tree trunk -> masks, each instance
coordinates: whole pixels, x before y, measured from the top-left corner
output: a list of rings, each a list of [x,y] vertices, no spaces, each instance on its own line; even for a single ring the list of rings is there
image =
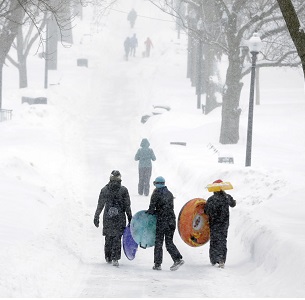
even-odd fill
[[[186,77],[190,79],[191,77],[191,54],[192,56],[191,49],[191,38],[189,34],[188,35],[188,40],[187,57],[187,72]]]
[[[73,44],[73,35],[72,30],[73,26],[71,22],[72,17],[71,4],[71,0],[66,0],[66,5],[62,6],[61,10],[57,14],[60,19],[65,21],[61,23],[61,29],[59,28],[57,24],[56,25],[58,33],[57,32],[57,37],[59,42],[64,43]]]
[[[243,84],[244,83],[240,82],[241,76],[240,60],[236,54],[235,58],[229,56],[229,66],[227,71],[226,84],[226,89],[223,94],[222,115],[222,119],[220,137],[220,144],[237,144],[239,140],[239,123],[241,111],[239,107],[239,103],[240,95]]]
[[[192,37],[191,40],[191,79],[191,86],[194,87],[195,87],[197,83],[196,84],[197,74],[197,64],[198,60],[197,55],[198,50],[197,43],[196,39]]]
[[[58,30],[59,32],[58,26],[54,17],[55,16],[51,16],[48,20],[47,26],[48,26],[46,43],[49,43],[46,47],[47,51],[46,55],[47,65],[47,69],[50,70],[57,70],[57,62],[58,34]]]
[[[3,27],[0,33],[0,67],[2,68],[4,64],[7,55],[16,36],[18,31],[18,27],[21,26],[22,22],[25,12],[20,4],[18,0],[10,0],[8,11],[7,15],[1,17],[3,20]],[[0,108],[1,110],[2,96],[2,79],[0,82]]]
[[[177,38],[180,39],[180,32],[183,25],[181,18],[185,13],[184,6],[182,6],[181,0],[176,0],[175,3],[175,11],[177,15],[176,22]]]
[[[0,18],[4,20],[4,25],[2,26],[3,28],[0,33],[0,64],[4,64],[5,59],[17,34],[18,28],[22,23],[22,19],[24,14],[23,10],[19,4],[18,0],[14,0],[10,1],[10,6],[9,11],[6,16]]]
[[[197,77],[196,81],[196,85],[197,105],[197,109],[200,109],[201,107],[201,96],[204,92],[205,93],[203,81],[203,71],[204,67],[203,54],[203,44],[199,39],[197,42],[197,56],[196,73],[196,77]]]
[[[212,45],[206,44],[204,46],[204,58],[203,71],[203,87],[202,91],[206,94],[205,114],[207,114],[219,106],[216,100],[216,93],[217,85],[214,80],[214,76],[217,74],[216,57],[216,49]],[[217,10],[215,1],[202,1],[201,3],[203,8],[204,14],[202,17],[202,19],[206,25],[207,30],[210,35],[215,35],[218,30],[218,25],[220,24],[215,24],[215,22],[218,18],[217,14]]]
[[[2,108],[2,82],[3,74],[2,76],[3,72],[3,64],[0,63],[0,111]]]
[[[196,47],[195,40],[189,33],[188,38],[188,61],[187,74],[187,78],[189,78],[191,82],[191,86],[195,86],[196,74]]]
[[[20,26],[18,30],[17,39],[17,53],[18,61],[19,81],[19,88],[25,88],[28,86],[27,79],[27,72],[26,57],[23,52],[25,50],[23,49],[24,43],[23,34],[22,30],[22,26]]]
[[[217,103],[216,94],[217,88],[217,84],[214,80],[214,78],[217,74],[216,57],[213,47],[209,45],[205,45],[206,49],[204,53],[205,57],[204,72],[204,81],[206,96],[205,114],[209,113],[217,107],[219,106],[219,103]]]
[[[304,78],[305,80],[305,28],[301,29],[300,23],[297,15],[291,0],[277,0],[278,3],[281,11],[284,18],[291,37],[296,48],[302,64]]]
[[[23,56],[22,61],[19,61],[19,88],[26,88],[28,86],[27,75],[27,64],[25,56],[24,58]]]

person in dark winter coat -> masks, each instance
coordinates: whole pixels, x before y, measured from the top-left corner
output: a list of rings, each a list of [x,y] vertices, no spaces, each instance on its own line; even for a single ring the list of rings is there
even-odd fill
[[[139,177],[138,190],[139,195],[143,195],[147,196],[149,195],[150,185],[150,180],[152,172],[152,161],[156,161],[156,157],[153,150],[149,148],[150,144],[147,138],[143,138],[140,145],[141,148],[138,149],[136,154],[135,157],[135,161],[139,161],[138,169],[139,173]]]
[[[128,13],[127,18],[127,19],[130,23],[131,28],[133,28],[137,17],[137,13],[134,8]]]
[[[146,213],[152,214],[156,214],[157,221],[156,228],[156,237],[154,251],[154,263],[153,270],[161,270],[161,266],[163,259],[163,242],[165,238],[165,243],[166,249],[175,263],[169,269],[173,271],[177,270],[180,266],[184,264],[184,261],[182,260],[182,256],[177,248],[173,242],[173,238],[176,227],[176,217],[174,211],[174,204],[173,202],[174,198],[172,194],[165,185],[165,180],[161,175],[154,180],[155,189],[151,197],[149,208]]]
[[[94,218],[94,225],[99,228],[99,216],[104,208],[103,221],[103,234],[105,237],[105,243],[104,250],[106,262],[111,263],[115,266],[119,265],[118,261],[121,257],[121,238],[126,225],[126,218],[125,213],[127,216],[129,224],[131,222],[132,216],[130,199],[128,189],[124,186],[121,185],[121,175],[119,171],[115,170],[111,172],[109,183],[101,189],[98,201],[98,203]]]
[[[215,194],[208,198],[204,208],[204,212],[209,216],[210,234],[210,247],[209,251],[210,261],[212,265],[219,264],[219,267],[223,268],[226,261],[227,251],[227,236],[229,224],[229,207],[236,207],[236,200],[230,195],[221,190],[221,191],[213,193]],[[219,179],[212,183],[220,183],[223,181]]]

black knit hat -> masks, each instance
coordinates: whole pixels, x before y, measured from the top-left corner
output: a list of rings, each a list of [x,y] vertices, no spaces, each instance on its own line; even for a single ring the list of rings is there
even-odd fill
[[[119,171],[118,170],[114,170],[111,172],[110,179],[112,181],[121,181],[121,175]]]

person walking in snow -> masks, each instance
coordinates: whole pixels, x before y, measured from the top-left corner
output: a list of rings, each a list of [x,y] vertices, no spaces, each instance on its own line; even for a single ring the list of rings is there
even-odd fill
[[[148,36],[145,42],[144,42],[146,50],[145,51],[145,57],[149,57],[150,55],[150,51],[152,47],[153,49],[153,45],[151,40]]]
[[[130,37],[126,37],[125,41],[124,42],[125,58],[127,61],[128,59],[128,58],[130,51],[131,44],[130,43]]]
[[[155,161],[156,159],[153,149],[149,148],[150,144],[147,138],[143,138],[140,144],[140,148],[138,149],[136,154],[135,157],[135,161],[139,161],[138,170],[139,175],[138,192],[139,195],[143,195],[147,196],[149,195],[150,185],[150,180],[152,172],[152,161]]]
[[[131,222],[132,216],[130,199],[128,189],[124,186],[121,185],[121,175],[119,171],[115,170],[111,172],[109,183],[101,189],[98,201],[98,203],[94,218],[94,225],[99,228],[99,216],[104,208],[103,221],[103,234],[105,237],[105,244],[104,249],[105,259],[108,264],[112,262],[113,266],[119,266],[119,261],[121,257],[121,238],[126,225],[126,218],[125,213],[127,216],[129,224]]]
[[[135,57],[136,49],[137,46],[138,48],[138,41],[135,33],[130,39],[130,56],[131,56]]]
[[[231,195],[227,194],[225,191],[221,190],[222,191],[215,192],[212,196],[208,198],[204,208],[204,212],[209,216],[210,234],[210,246],[209,253],[210,261],[212,265],[219,264],[220,269],[224,267],[226,261],[227,251],[227,236],[229,224],[229,207],[236,207],[236,202]],[[212,183],[222,183],[222,180],[218,179]]]
[[[130,27],[133,28],[137,17],[137,13],[134,8],[128,13],[127,18],[127,19],[130,23]]]
[[[154,263],[153,270],[161,270],[161,266],[163,259],[163,242],[165,238],[165,243],[166,249],[170,255],[174,262],[174,263],[170,268],[171,272],[177,270],[180,266],[184,264],[183,258],[173,241],[173,238],[176,227],[176,218],[174,210],[174,199],[173,194],[169,191],[165,185],[165,180],[161,175],[154,180],[155,189],[151,197],[149,209],[145,212],[151,214],[155,214],[157,219],[156,230],[156,235],[154,251]]]

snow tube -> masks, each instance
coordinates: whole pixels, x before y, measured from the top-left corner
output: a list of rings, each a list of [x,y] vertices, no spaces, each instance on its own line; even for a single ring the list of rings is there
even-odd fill
[[[178,229],[180,236],[184,242],[190,246],[195,247],[201,246],[208,242],[210,238],[209,216],[204,213],[204,206],[207,200],[200,198],[196,198],[187,202],[182,208],[179,214],[178,219]]]

